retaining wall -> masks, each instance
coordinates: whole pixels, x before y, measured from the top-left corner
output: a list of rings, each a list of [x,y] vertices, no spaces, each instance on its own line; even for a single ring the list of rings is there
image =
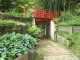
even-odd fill
[[[0,27],[0,36],[5,34],[8,33],[6,32],[11,33],[15,31],[17,33],[26,34],[27,25],[15,25],[11,26],[8,26]]]
[[[19,58],[15,58],[14,60],[28,60],[28,53],[27,53],[23,55]]]
[[[14,60],[36,60],[36,52],[33,48],[29,50],[28,53],[26,53],[19,58],[15,58]]]
[[[57,26],[57,31],[65,31],[70,33],[68,34],[72,34],[74,32],[80,32],[80,26]]]
[[[69,40],[66,40],[66,38],[61,36],[57,34],[55,34],[54,38],[56,38],[54,39],[58,41],[57,42],[66,46],[67,48],[69,44]]]
[[[10,20],[22,22],[26,23],[27,22],[31,21],[29,18],[21,17],[9,15],[0,13],[0,19],[3,20]]]

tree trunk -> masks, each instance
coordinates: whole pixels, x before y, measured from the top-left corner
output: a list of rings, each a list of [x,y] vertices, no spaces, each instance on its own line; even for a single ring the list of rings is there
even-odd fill
[[[65,0],[64,0],[63,5],[63,10],[65,13]]]

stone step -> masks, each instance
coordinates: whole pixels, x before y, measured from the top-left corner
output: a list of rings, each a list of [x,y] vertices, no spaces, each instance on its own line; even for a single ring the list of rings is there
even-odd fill
[[[57,54],[44,54],[43,59],[44,60],[80,60],[80,59],[79,59],[75,56],[70,53],[57,53],[59,54],[55,53]]]
[[[55,53],[53,54],[44,54],[44,56],[50,56],[61,55],[71,55],[71,53]]]

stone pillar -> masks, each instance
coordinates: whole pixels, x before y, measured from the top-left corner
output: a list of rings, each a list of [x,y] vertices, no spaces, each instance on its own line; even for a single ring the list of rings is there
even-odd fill
[[[5,14],[0,13],[0,19],[3,20],[3,15]]]
[[[45,37],[46,35],[46,23],[45,25]]]
[[[50,24],[51,28],[50,30],[52,31],[50,31],[51,33],[50,37],[53,41],[54,39],[54,34],[56,30],[54,22],[51,20]]]
[[[21,31],[22,34],[26,34],[27,25],[21,25],[22,28]]]
[[[32,27],[35,27],[35,18],[33,18],[32,25]]]
[[[30,49],[28,53],[28,60],[35,60],[36,58],[36,53],[34,49]]]

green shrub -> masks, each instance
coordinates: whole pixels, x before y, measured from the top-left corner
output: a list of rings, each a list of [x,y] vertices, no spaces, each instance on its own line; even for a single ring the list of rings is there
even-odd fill
[[[33,46],[38,43],[36,42],[37,40],[29,35],[27,34],[23,35],[18,33],[17,34],[14,32],[10,34],[8,33],[2,36],[0,36],[0,60],[12,60],[17,57],[19,57],[24,54],[27,53],[27,50],[28,52],[31,47],[32,49],[32,45]]]
[[[35,27],[29,27],[31,28],[27,29],[27,33],[32,36],[32,37],[37,38],[37,42],[40,40],[38,39],[40,36],[41,30],[39,28]]]
[[[32,19],[34,16],[33,17],[34,13],[33,14],[34,10],[33,9],[29,9],[27,10],[28,12],[27,18],[30,18],[32,21]]]
[[[75,11],[76,15],[80,15],[80,8],[76,10]]]
[[[56,25],[57,23],[58,25],[60,18],[56,19],[52,19]]]
[[[65,20],[69,20],[73,18],[73,17],[72,13],[68,11],[69,12],[65,12],[61,14],[60,19],[64,21]]]

